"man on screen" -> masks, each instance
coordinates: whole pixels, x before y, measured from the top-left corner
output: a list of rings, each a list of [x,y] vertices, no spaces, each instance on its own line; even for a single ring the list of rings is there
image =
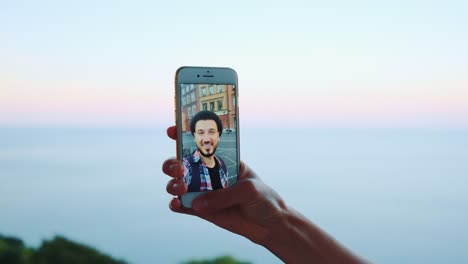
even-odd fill
[[[223,160],[215,154],[222,131],[222,123],[218,115],[210,111],[200,111],[191,119],[190,126],[191,132],[194,138],[197,149],[191,155],[184,157],[183,164],[185,169],[183,178],[188,187],[188,192],[196,192],[214,190],[228,187],[228,174],[226,166]]]

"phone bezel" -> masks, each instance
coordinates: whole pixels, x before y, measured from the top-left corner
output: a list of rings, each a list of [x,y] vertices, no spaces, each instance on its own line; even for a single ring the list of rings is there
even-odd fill
[[[182,149],[181,145],[182,135],[182,128],[181,121],[182,123],[181,103],[180,84],[234,84],[236,88],[235,96],[236,100],[235,108],[236,114],[236,125],[237,129],[236,134],[236,146],[237,150],[236,153],[238,164],[237,172],[240,171],[239,130],[239,107],[238,79],[236,71],[231,68],[223,67],[203,67],[185,66],[180,68],[176,71],[175,80],[175,104],[176,108],[175,113],[175,119],[177,130],[177,159],[182,161]],[[180,198],[184,207],[191,208],[192,202],[195,198],[205,192],[191,192],[184,195]]]

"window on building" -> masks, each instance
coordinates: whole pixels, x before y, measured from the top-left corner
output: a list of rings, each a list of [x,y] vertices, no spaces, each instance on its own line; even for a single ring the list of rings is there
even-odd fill
[[[191,94],[191,101],[194,102],[195,102],[195,94],[193,91]]]
[[[206,96],[206,87],[202,87],[201,90],[201,95],[202,97]]]
[[[181,84],[181,94],[184,95],[185,93],[185,85],[183,84]]]
[[[210,111],[214,111],[215,110],[214,106],[214,102],[210,102]]]
[[[190,107],[189,106],[187,110],[188,114],[188,118],[191,118],[192,116],[192,112]]]
[[[217,93],[221,93],[222,91],[222,86],[223,85],[219,84],[217,86]]]
[[[195,89],[195,85],[194,84],[190,84],[190,90],[194,90]]]
[[[186,91],[184,92],[188,93],[189,91],[189,85],[185,85],[186,90],[185,88]]]
[[[187,94],[186,99],[188,105],[191,101],[190,100],[190,96],[188,95]]]
[[[182,105],[185,105],[186,103],[186,98],[184,97],[182,97]]]
[[[219,100],[217,101],[218,111],[223,109],[223,107],[222,100]]]
[[[214,89],[213,85],[210,85],[209,88],[209,92],[210,94],[214,94]]]
[[[207,103],[203,103],[203,110],[206,111],[207,111]]]
[[[192,105],[192,111],[193,115],[195,115],[197,111],[196,108],[196,106],[194,105]]]

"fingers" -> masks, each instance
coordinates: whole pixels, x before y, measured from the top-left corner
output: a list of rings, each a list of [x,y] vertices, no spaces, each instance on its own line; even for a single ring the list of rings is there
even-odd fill
[[[168,128],[167,129],[167,135],[172,139],[176,140],[177,136],[177,131],[176,126],[172,126]]]
[[[176,197],[175,197],[170,201],[169,206],[169,208],[174,212],[186,214],[191,215],[197,215],[191,209],[185,208],[182,205],[182,203],[180,199]]]
[[[172,211],[176,211],[177,212],[181,209],[182,205],[182,204],[179,198],[175,197],[170,201],[169,207]]]
[[[179,178],[183,177],[184,171],[183,165],[176,159],[172,158],[167,160],[163,163],[162,170],[163,172],[168,175],[175,178]]]
[[[184,181],[179,178],[174,178],[168,182],[166,189],[168,193],[169,193],[176,196],[182,195],[186,193],[188,189],[187,186]]]
[[[178,196],[185,194],[187,192],[188,188],[182,178],[184,174],[184,168],[180,161],[176,159],[172,158],[167,160],[163,164],[162,169],[164,173],[175,178],[168,182],[166,188],[167,192],[173,195]],[[181,202],[179,198],[175,197],[170,201],[169,207],[172,211],[180,213],[189,214],[193,215],[193,211],[189,209],[183,207]],[[167,134],[169,138],[176,140],[177,136],[177,130],[176,126],[172,126],[167,129]]]

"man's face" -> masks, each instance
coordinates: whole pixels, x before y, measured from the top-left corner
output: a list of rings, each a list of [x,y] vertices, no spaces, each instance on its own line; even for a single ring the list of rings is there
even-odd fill
[[[219,132],[217,128],[216,122],[213,120],[199,120],[195,125],[195,132],[194,134],[196,145],[202,156],[209,157],[213,156],[216,150],[218,144],[219,138]]]

